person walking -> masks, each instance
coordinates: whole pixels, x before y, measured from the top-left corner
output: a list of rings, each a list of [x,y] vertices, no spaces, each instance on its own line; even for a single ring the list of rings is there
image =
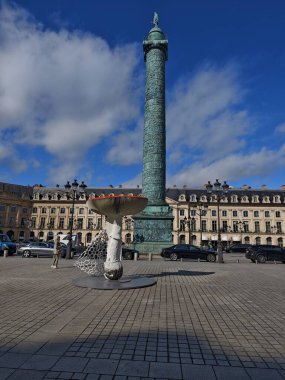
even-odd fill
[[[59,257],[61,253],[61,248],[60,237],[61,236],[57,235],[56,240],[54,244],[53,259],[53,265],[52,263],[51,268],[57,269],[58,265]]]

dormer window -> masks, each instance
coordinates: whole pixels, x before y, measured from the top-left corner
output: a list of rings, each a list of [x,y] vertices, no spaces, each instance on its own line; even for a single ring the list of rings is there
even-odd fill
[[[263,203],[269,203],[270,201],[268,196],[264,196],[263,199]]]
[[[280,203],[280,196],[278,195],[276,196],[274,196],[273,199],[274,203]]]
[[[183,194],[182,193],[179,197],[179,201],[185,201],[185,195]]]
[[[236,203],[238,202],[238,198],[237,195],[232,195],[231,200],[231,202]]]
[[[258,203],[259,199],[258,201],[258,195],[257,197],[256,195],[252,197],[252,202],[254,203]]]
[[[196,202],[196,195],[191,195],[190,198],[190,202]]]

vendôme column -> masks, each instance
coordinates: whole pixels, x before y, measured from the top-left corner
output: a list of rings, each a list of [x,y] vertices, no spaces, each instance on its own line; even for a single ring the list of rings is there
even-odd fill
[[[134,217],[135,222],[134,227],[134,239],[136,248],[143,252],[159,252],[164,247],[169,246],[172,241],[172,211],[165,201],[166,165],[166,145],[165,112],[165,62],[168,57],[168,42],[163,32],[158,26],[158,16],[155,12],[153,21],[154,27],[150,30],[146,39],[143,43],[144,57],[146,64],[145,114],[144,115],[144,130],[142,192],[148,199],[148,206],[142,213]]]

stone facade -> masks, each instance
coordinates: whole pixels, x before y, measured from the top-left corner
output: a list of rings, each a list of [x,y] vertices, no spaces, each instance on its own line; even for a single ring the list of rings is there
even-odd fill
[[[240,188],[236,189],[230,189],[225,199],[221,201],[220,206],[221,238],[224,246],[238,242],[256,244],[264,244],[285,245],[285,187],[277,190]],[[67,197],[63,188],[29,187],[0,183],[0,207],[1,231],[10,234],[15,240],[33,238],[41,240],[51,240],[56,232],[68,233],[72,203]],[[166,192],[166,201],[172,211],[173,221],[170,245],[185,242],[200,245],[202,240],[202,244],[210,244],[215,245],[217,241],[217,202],[214,195],[209,196],[205,189],[169,188]],[[86,205],[86,197],[84,196],[75,203],[74,218],[74,233],[78,234],[83,244],[90,242],[100,230],[105,227],[105,218],[89,211]],[[141,194],[142,189],[102,188],[86,188],[87,197],[91,194],[119,194],[124,193]],[[134,227],[130,216],[123,220],[123,241],[130,244],[134,241]],[[155,229],[161,229],[163,225],[158,219]],[[185,223],[185,217],[189,222]]]

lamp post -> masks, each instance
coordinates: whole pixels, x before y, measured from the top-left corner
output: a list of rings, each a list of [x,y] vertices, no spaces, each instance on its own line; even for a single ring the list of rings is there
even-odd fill
[[[183,225],[188,227],[189,237],[189,244],[192,244],[192,223],[195,222],[195,218],[193,217],[188,217],[190,218],[185,217],[183,223],[185,224]]]
[[[205,216],[208,206],[201,203],[197,203],[199,204],[193,206],[193,208],[195,211],[195,212],[199,217],[200,235],[200,246],[202,246],[202,232],[203,234],[202,225],[202,216]],[[199,210],[199,212],[196,211]]]
[[[87,186],[84,182],[83,180],[80,185],[78,183],[76,179],[75,179],[73,183],[71,185],[69,181],[68,180],[64,187],[67,191],[66,192],[67,197],[72,200],[71,217],[69,228],[69,244],[66,255],[66,259],[71,259],[72,257],[71,250],[72,252],[72,238],[74,219],[74,211],[75,201],[80,199],[81,194],[85,194],[85,190]]]
[[[220,202],[224,197],[228,191],[229,185],[228,185],[225,180],[224,183],[221,187],[221,184],[217,178],[216,181],[213,186],[209,180],[205,186],[209,194],[213,193],[216,195],[217,201],[217,212],[218,232],[218,241],[217,248],[218,256],[218,260],[219,264],[224,262],[223,257],[223,252],[221,243],[221,239],[220,218]]]

